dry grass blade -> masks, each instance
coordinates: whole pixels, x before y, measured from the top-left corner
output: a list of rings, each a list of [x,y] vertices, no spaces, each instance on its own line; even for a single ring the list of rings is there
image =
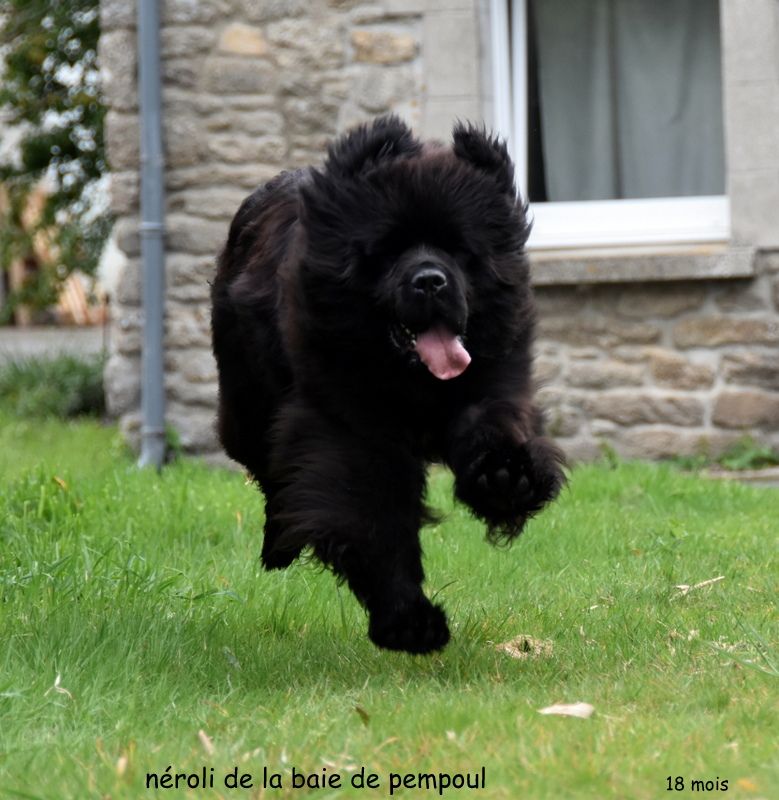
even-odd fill
[[[546,715],[556,715],[577,717],[585,719],[590,717],[593,713],[595,709],[591,704],[583,702],[578,702],[571,704],[556,704],[539,710],[538,713]]]
[[[725,579],[725,576],[718,576],[718,577],[706,580],[693,585],[682,584],[673,586],[680,592],[674,597],[684,597],[692,591],[717,583]]]
[[[61,675],[59,672],[56,676],[54,684],[43,694],[46,696],[52,691],[62,694],[66,695],[69,699],[74,700],[73,696],[70,691],[65,688],[61,686]]]
[[[214,754],[215,750],[213,743],[210,737],[206,734],[204,730],[200,729],[198,732],[198,738],[205,752],[210,756]]]

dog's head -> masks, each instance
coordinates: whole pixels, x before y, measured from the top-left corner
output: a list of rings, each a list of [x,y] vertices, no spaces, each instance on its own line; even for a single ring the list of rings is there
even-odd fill
[[[397,117],[389,116],[353,130],[333,143],[323,170],[313,170],[301,188],[301,219],[307,242],[300,272],[309,305],[319,309],[314,318],[327,318],[330,329],[339,329],[338,316],[350,330],[341,330],[342,341],[351,336],[353,345],[372,349],[374,359],[424,366],[441,381],[459,376],[468,366],[472,356],[494,353],[503,348],[521,306],[517,296],[526,291],[527,269],[522,250],[528,233],[523,206],[517,201],[512,164],[504,143],[480,129],[459,124],[454,128],[452,145],[419,142]]]

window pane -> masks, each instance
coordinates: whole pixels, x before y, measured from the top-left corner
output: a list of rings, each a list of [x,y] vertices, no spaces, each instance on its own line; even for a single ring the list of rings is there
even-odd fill
[[[724,194],[724,158],[718,0],[528,0],[529,105],[529,186],[531,202],[714,195]]]

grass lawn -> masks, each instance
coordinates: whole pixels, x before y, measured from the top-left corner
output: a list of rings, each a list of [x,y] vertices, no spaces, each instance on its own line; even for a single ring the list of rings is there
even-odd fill
[[[0,411],[0,795],[25,798],[288,797],[389,797],[391,774],[445,773],[487,776],[484,789],[443,789],[443,797],[540,798],[778,797],[776,557],[779,492],[687,477],[668,467],[631,464],[577,468],[562,499],[534,522],[511,550],[495,550],[485,543],[482,528],[450,500],[450,476],[437,470],[431,481],[431,503],[446,515],[424,532],[428,591],[443,600],[452,622],[453,642],[439,656],[417,657],[378,651],[365,637],[366,618],[350,594],[310,562],[273,575],[259,571],[262,497],[238,475],[183,461],[158,474],[136,470],[111,429],[93,423],[21,422]],[[213,773],[215,789],[146,788],[147,772],[162,775]],[[494,647],[520,634],[551,642],[551,653],[519,660]],[[340,778],[346,788],[292,788],[293,770]],[[594,705],[590,719],[540,715],[546,705],[580,701]],[[361,769],[378,775],[379,787],[357,790],[348,785]],[[439,797],[441,788],[395,788],[393,797]],[[224,776],[236,768],[253,787],[225,788]],[[675,585],[693,585],[721,576],[725,579],[682,594]]]

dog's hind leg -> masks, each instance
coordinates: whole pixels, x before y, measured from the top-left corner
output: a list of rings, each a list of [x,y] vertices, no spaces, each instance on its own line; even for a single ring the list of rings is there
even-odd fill
[[[302,545],[290,544],[284,546],[283,537],[284,529],[278,518],[276,508],[277,504],[276,499],[277,486],[268,480],[263,480],[261,486],[265,499],[265,519],[261,560],[265,569],[270,570],[287,568],[298,557],[303,549]]]
[[[273,508],[281,529],[275,546],[283,551],[293,546],[312,545],[315,555],[344,580],[369,614],[369,637],[379,647],[423,654],[442,648],[450,638],[444,610],[430,602],[422,590],[424,575],[418,531],[425,517],[424,499],[425,467],[402,444],[389,444],[386,438],[368,440],[336,427],[313,412],[298,410],[293,428],[289,427],[277,455],[282,475]]]

